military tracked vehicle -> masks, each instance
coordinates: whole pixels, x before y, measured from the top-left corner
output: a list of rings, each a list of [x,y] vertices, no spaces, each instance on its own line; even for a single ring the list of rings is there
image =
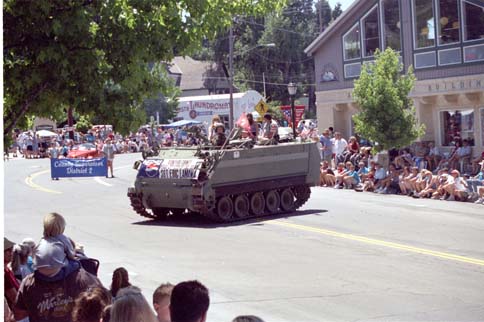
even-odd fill
[[[300,207],[310,198],[310,186],[319,185],[320,175],[320,155],[316,144],[290,142],[276,145],[228,144],[222,148],[209,146],[161,148],[157,157],[149,157],[142,161],[137,161],[134,167],[138,172],[134,186],[127,190],[133,209],[142,216],[150,218],[163,219],[170,215],[182,214],[188,212],[197,213],[218,222],[229,222],[268,215],[293,212]]]

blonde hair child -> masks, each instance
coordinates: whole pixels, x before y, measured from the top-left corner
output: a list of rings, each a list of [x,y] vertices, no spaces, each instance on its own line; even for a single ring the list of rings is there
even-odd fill
[[[63,266],[68,266],[69,262],[68,260],[74,260],[76,255],[73,243],[70,238],[64,235],[66,224],[64,217],[56,212],[53,212],[46,215],[43,220],[44,231],[43,232],[43,237],[40,241],[36,249],[34,261],[34,265],[36,268],[57,269]],[[57,249],[60,247],[64,250],[64,254],[53,253],[53,249]]]

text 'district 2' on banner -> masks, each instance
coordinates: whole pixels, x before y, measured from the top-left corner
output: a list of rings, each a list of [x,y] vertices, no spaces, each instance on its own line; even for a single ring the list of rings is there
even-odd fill
[[[92,159],[51,159],[51,178],[72,177],[88,177],[103,176],[107,176],[107,162],[106,158],[94,158]]]

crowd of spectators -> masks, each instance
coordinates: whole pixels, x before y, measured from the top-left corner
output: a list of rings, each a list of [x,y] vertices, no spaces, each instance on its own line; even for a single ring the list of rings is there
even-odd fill
[[[104,287],[97,277],[97,268],[94,272],[84,265],[82,260],[87,258],[81,246],[63,233],[67,224],[64,217],[57,213],[50,213],[44,217],[44,235],[37,244],[30,237],[17,244],[4,237],[4,322],[20,321],[25,322],[130,322],[136,321],[153,322],[205,322],[210,303],[209,292],[206,286],[195,280],[181,282],[175,285],[163,283],[156,288],[152,296],[152,307],[139,288],[131,284],[127,270],[121,266],[113,271],[110,289]],[[263,320],[255,316],[237,316],[232,322],[263,322]]]
[[[29,159],[49,157],[65,157],[76,145],[84,143],[90,143],[95,145],[98,151],[102,151],[106,139],[110,139],[114,146],[116,153],[130,153],[147,151],[155,147],[186,146],[198,145],[201,139],[187,127],[167,128],[160,126],[153,132],[151,128],[144,126],[135,132],[131,132],[127,135],[122,135],[118,132],[114,132],[111,127],[105,127],[93,128],[85,133],[75,131],[73,139],[70,138],[69,132],[64,129],[57,129],[52,136],[46,136],[40,137],[38,133],[34,131],[21,132],[17,131],[12,133],[13,143],[8,152],[14,157],[21,157]],[[204,133],[204,128],[200,126],[200,131]]]
[[[433,143],[417,142],[412,147],[390,151],[388,164],[379,164],[376,159],[371,153],[372,147],[360,145],[356,137],[350,137],[347,142],[339,132],[334,132],[330,129],[325,129],[322,134],[318,145],[321,151],[320,185],[326,187],[353,189],[357,191],[366,191],[384,194],[393,194],[406,195],[415,198],[428,198],[452,201],[468,201],[484,205],[484,153],[479,157],[472,160],[471,149],[467,140],[457,141],[449,154],[440,153]],[[469,173],[461,174],[460,169],[469,169]]]

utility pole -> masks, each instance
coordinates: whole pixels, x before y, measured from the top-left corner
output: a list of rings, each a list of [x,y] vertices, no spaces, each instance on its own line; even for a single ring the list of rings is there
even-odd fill
[[[265,74],[264,72],[262,73],[263,79],[263,87],[264,97],[264,101],[266,101],[266,87],[265,78]]]
[[[233,20],[232,23],[230,27],[229,36],[229,87],[230,87],[229,91],[230,95],[229,104],[230,108],[229,119],[229,127],[230,131],[233,127],[234,123],[234,116],[233,95],[233,72],[234,74],[233,67],[233,47],[234,43],[233,34]]]

